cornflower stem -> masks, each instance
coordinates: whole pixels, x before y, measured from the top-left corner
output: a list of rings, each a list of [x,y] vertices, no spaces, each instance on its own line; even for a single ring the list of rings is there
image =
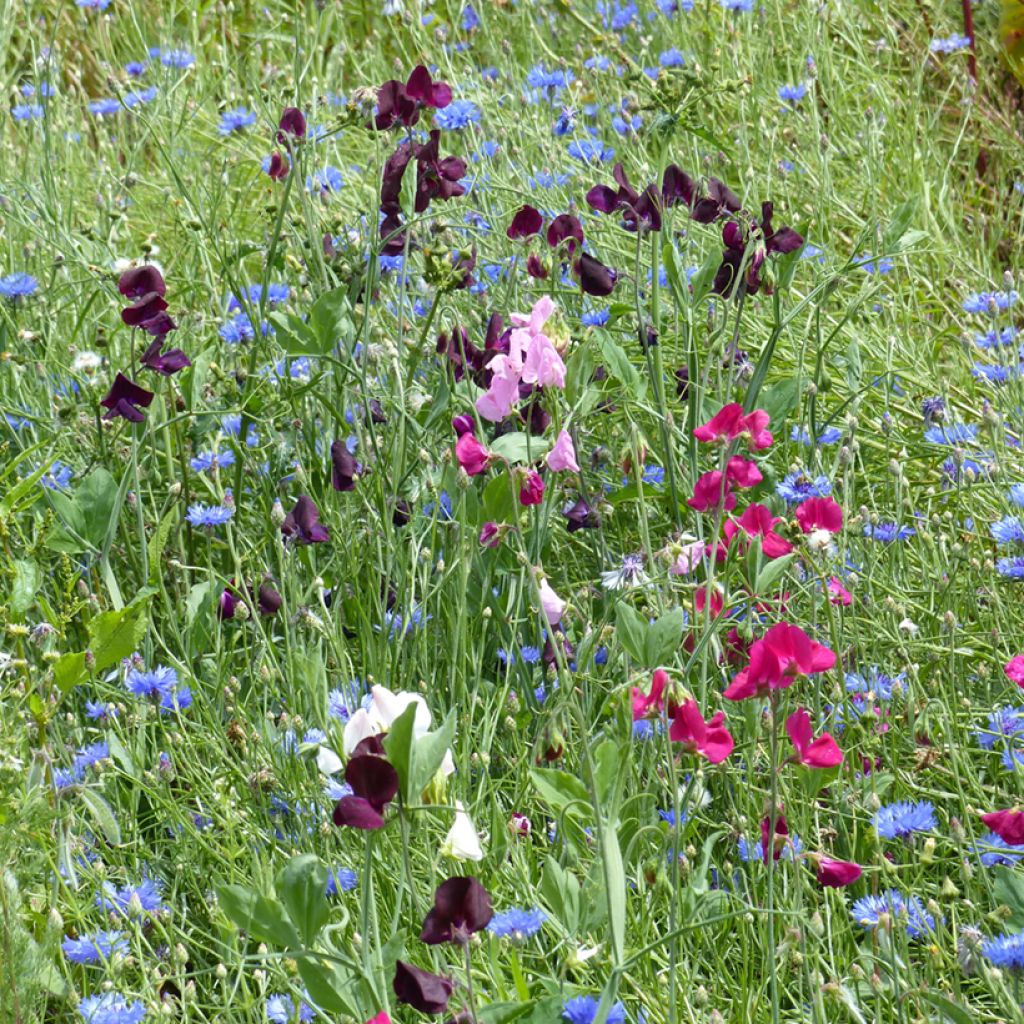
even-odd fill
[[[465,978],[469,1011],[472,1020],[474,1024],[478,1024],[478,1020],[472,976],[472,963],[470,943],[467,937],[467,941],[463,943],[464,952],[465,974]]]

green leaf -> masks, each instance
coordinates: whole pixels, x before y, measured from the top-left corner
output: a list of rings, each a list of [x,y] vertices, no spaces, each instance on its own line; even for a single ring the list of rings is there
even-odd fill
[[[946,996],[932,990],[920,990],[904,994],[904,999],[911,997],[918,1001],[930,1004],[939,1014],[938,1019],[929,1015],[929,1019],[946,1021],[950,1024],[974,1024],[976,1018],[962,1006]]]
[[[632,364],[623,348],[605,331],[596,331],[596,335],[605,366],[609,373],[624,386],[631,397],[638,400],[646,393],[646,381]]]
[[[98,467],[85,478],[75,492],[74,501],[80,513],[84,528],[82,535],[94,548],[101,549],[105,540],[112,523],[112,516],[118,492],[118,486],[112,475],[104,468]]]
[[[628,604],[621,602],[616,605],[616,636],[620,643],[635,661],[642,665],[645,661],[646,649],[647,623],[645,619]]]
[[[611,946],[613,962],[617,967],[623,962],[625,945],[626,907],[626,881],[623,863],[616,828],[609,822],[603,829],[601,846],[605,867]]]
[[[60,691],[64,694],[88,678],[88,672],[86,668],[84,651],[62,654],[53,665],[54,680]]]
[[[490,452],[512,464],[521,463],[527,463],[536,460],[546,454],[550,446],[549,442],[541,438],[534,437],[522,432],[511,432],[496,439],[490,446]]]
[[[121,834],[116,818],[112,809],[105,799],[92,789],[85,787],[78,791],[78,796],[91,815],[96,826],[110,845],[117,846],[121,844]]]
[[[1007,922],[1015,929],[1024,928],[1024,876],[1007,866],[996,866],[991,870],[995,876],[993,886],[993,893],[996,899],[1011,910],[1011,915]]]
[[[148,625],[148,602],[153,592],[148,591],[120,611],[110,611],[102,613],[90,621],[88,629],[91,649],[95,662],[95,670],[101,671],[130,656],[139,646]]]
[[[352,990],[360,979],[341,965],[323,959],[303,956],[297,960],[298,973],[309,994],[311,1001],[322,1010],[332,1014],[342,1014],[362,1021],[366,1015],[359,1005],[355,994]]]
[[[267,314],[267,319],[275,327],[275,338],[287,355],[319,355],[323,354],[319,340],[315,332],[303,321],[293,314],[274,311]]]
[[[759,405],[768,412],[774,429],[780,425],[792,411],[799,406],[803,385],[799,377],[794,376],[766,387],[762,390]]]
[[[895,211],[892,219],[883,232],[882,241],[882,253],[888,253],[893,252],[899,247],[899,243],[910,227],[918,208],[918,199],[914,197],[901,204]]]
[[[482,521],[491,521],[501,523],[510,523],[515,521],[517,510],[512,486],[507,475],[503,473],[489,480],[483,491],[481,517]]]
[[[532,782],[540,797],[555,809],[571,815],[581,815],[590,809],[590,796],[584,784],[577,777],[556,769],[532,768],[529,773]]]
[[[351,332],[351,325],[349,317],[350,309],[346,287],[339,287],[318,297],[310,312],[309,322],[319,344],[320,354],[327,354],[335,348],[343,334]]]
[[[646,661],[644,667],[653,668],[671,660],[681,642],[685,616],[681,606],[671,609],[646,627],[645,650]]]
[[[400,716],[393,722],[389,731],[383,742],[386,755],[398,775],[400,783],[400,791],[404,800],[408,803],[412,798],[412,780],[414,772],[413,762],[414,754],[414,737],[413,732],[417,708],[415,704],[410,704]]]
[[[155,587],[159,582],[162,565],[162,557],[171,530],[178,518],[178,510],[172,507],[163,517],[147,543],[147,551],[150,570],[148,584]]]
[[[757,574],[754,586],[754,593],[760,595],[768,595],[786,572],[796,557],[796,553],[792,552],[778,558],[767,561]]]
[[[457,722],[456,712],[454,708],[449,711],[439,728],[416,739],[414,743],[412,782],[412,794],[415,799],[428,787],[440,768],[446,754],[454,740]]]
[[[533,1000],[525,1002],[503,1002],[491,1003],[479,1009],[477,1015],[477,1020],[482,1024],[511,1024],[531,1011],[535,1005]]]
[[[13,617],[20,618],[29,609],[34,601],[42,581],[42,573],[37,563],[28,559],[18,559],[13,562],[13,578],[11,589],[9,606]]]
[[[719,253],[712,251],[696,274],[691,279],[690,286],[692,293],[692,303],[694,307],[698,306],[710,291],[721,260]]]
[[[562,868],[556,860],[550,856],[546,856],[540,887],[540,895],[553,914],[562,924],[571,937],[576,933],[579,917],[579,907],[580,885],[576,876]]]
[[[39,481],[49,470],[54,460],[45,461],[29,475],[21,479],[8,490],[0,501],[0,520],[6,520],[21,500],[34,490]],[[25,451],[19,459],[14,460],[15,465],[30,453]]]
[[[330,915],[330,908],[326,894],[328,870],[316,855],[310,853],[293,856],[277,875],[277,889],[289,916],[306,946],[311,947]]]
[[[261,895],[241,885],[231,884],[215,887],[221,909],[236,926],[256,940],[291,949],[301,949],[303,945],[300,937],[281,903],[273,898]]]
[[[598,800],[603,811],[610,816],[616,789],[623,770],[623,760],[618,744],[609,738],[600,743],[594,752],[594,781]]]

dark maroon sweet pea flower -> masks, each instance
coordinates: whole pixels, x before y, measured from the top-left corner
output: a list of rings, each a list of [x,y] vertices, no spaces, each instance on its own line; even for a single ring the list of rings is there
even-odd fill
[[[784,254],[797,250],[803,243],[803,237],[789,227],[783,227],[775,231],[772,225],[773,203],[767,202],[762,204],[762,217],[760,222],[751,219],[749,228],[744,228],[739,221],[733,220],[724,225],[722,235],[724,246],[723,257],[712,287],[717,294],[729,294],[734,292],[740,270],[744,268],[743,285],[748,293],[755,294],[760,290],[762,283],[761,271],[766,258],[773,253]],[[748,258],[747,254],[752,244],[753,249]]]
[[[398,204],[400,199],[401,186],[405,171],[414,154],[412,145],[408,142],[401,142],[386,160],[382,174],[381,199],[382,206]]]
[[[123,296],[131,298],[139,298],[154,293],[163,297],[166,293],[166,284],[160,271],[156,266],[149,264],[145,264],[125,271],[120,277],[118,283],[118,290]]]
[[[140,358],[141,365],[158,373],[165,376],[170,376],[192,365],[190,360],[181,349],[171,349],[166,352],[161,352],[164,343],[162,337],[157,337],[147,348]]]
[[[279,610],[282,605],[283,601],[281,594],[272,586],[268,583],[264,583],[260,585],[257,594],[257,604],[260,614],[266,616],[272,616]]]
[[[134,327],[143,327],[146,322],[154,319],[160,313],[167,310],[168,304],[161,293],[154,291],[137,298],[135,302],[122,310],[122,320],[126,325]]]
[[[424,213],[433,199],[445,201],[465,194],[465,187],[458,182],[465,175],[466,165],[464,159],[453,156],[439,158],[439,147],[440,131],[436,129],[430,132],[429,141],[416,149],[417,172],[416,195],[414,208],[416,213]]]
[[[573,533],[583,529],[598,529],[601,524],[600,519],[596,511],[582,497],[562,509],[567,521],[567,532]]]
[[[290,169],[289,164],[279,151],[274,151],[271,156],[267,169],[268,176],[275,180],[282,180],[288,176]]]
[[[691,209],[691,218],[700,223],[710,223],[729,213],[737,213],[741,208],[740,200],[730,189],[717,179],[711,178],[708,182],[706,195],[696,200]]]
[[[387,130],[397,124],[410,127],[417,123],[423,106],[442,109],[450,104],[452,97],[451,88],[444,82],[434,82],[426,67],[419,65],[411,73],[406,83],[394,79],[386,81],[378,91],[377,104],[374,125],[377,130]]]
[[[379,228],[380,236],[384,243],[381,249],[382,254],[392,256],[401,255],[405,250],[406,238],[401,217],[401,210],[399,204],[381,205],[381,213],[384,215]]]
[[[540,258],[537,254],[532,253],[528,256],[526,267],[528,275],[533,278],[539,280],[546,280],[548,276],[548,271]]]
[[[392,523],[397,529],[408,525],[412,517],[412,508],[409,502],[404,499],[396,499],[392,513]]]
[[[622,214],[624,227],[629,231],[646,230],[661,230],[661,194],[656,184],[650,183],[642,193],[638,193],[629,182],[621,163],[617,163],[612,173],[618,188],[613,190],[610,186],[597,184],[588,192],[586,198],[589,205],[600,212],[608,214],[619,210]]]
[[[609,295],[613,290],[618,276],[616,271],[606,266],[588,253],[582,253],[575,265],[575,269],[580,281],[582,291],[589,295],[601,297]]]
[[[361,473],[363,467],[348,450],[345,442],[341,440],[336,440],[332,443],[330,451],[332,467],[332,485],[335,490],[341,492],[354,491],[356,480]]]
[[[446,1011],[453,989],[453,983],[450,978],[440,976],[398,960],[393,981],[393,989],[398,1000],[422,1012],[430,1014],[440,1014]]]
[[[370,412],[370,416],[372,423],[379,425],[386,425],[388,421],[380,401],[377,399],[371,399],[368,404]]]
[[[289,107],[284,109],[279,122],[279,129],[275,137],[280,145],[286,145],[290,142],[300,140],[305,137],[307,125],[305,117],[301,110],[295,107]]]
[[[451,332],[442,332],[438,337],[436,347],[437,353],[446,357],[453,368],[453,374],[456,381],[461,381],[468,370],[475,375],[479,373],[489,359],[489,354],[476,347],[470,340],[465,328],[456,325]]]
[[[493,917],[493,909],[490,895],[480,882],[473,876],[455,876],[442,883],[435,892],[434,905],[425,918],[420,938],[425,943],[433,945],[444,943],[465,944],[473,934],[484,929]]]
[[[111,420],[120,416],[132,422],[143,422],[145,417],[138,407],[147,408],[154,399],[153,393],[141,387],[119,372],[107,395],[99,404],[109,410],[104,419]]]
[[[223,589],[219,599],[217,612],[219,620],[227,620],[233,618],[236,612],[236,608],[240,600],[238,596],[231,587]]]
[[[506,231],[507,237],[512,240],[527,238],[540,233],[543,225],[543,218],[539,211],[528,204],[524,204],[515,214]]]
[[[532,400],[524,407],[520,409],[519,418],[532,436],[542,436],[551,422],[551,416],[544,408],[540,389],[534,391]],[[529,396],[522,395],[522,387],[521,386],[521,399]]]
[[[578,218],[570,214],[561,214],[553,220],[547,231],[547,243],[552,248],[557,248],[564,243],[569,254],[573,254],[577,248],[577,244],[582,245],[584,240],[583,228]]]
[[[686,365],[676,369],[674,372],[676,383],[676,389],[677,397],[682,400],[686,399],[689,393],[689,369]]]
[[[311,497],[304,495],[300,495],[294,507],[287,515],[281,527],[281,531],[285,538],[293,538],[302,543],[308,544],[325,542],[329,540],[329,533],[326,527],[319,522],[319,512]]]
[[[452,418],[452,426],[458,438],[464,434],[469,433],[473,433],[475,429],[475,422],[472,416],[468,414],[459,414]]]
[[[696,185],[692,178],[675,164],[670,164],[665,170],[662,181],[662,200],[666,208],[678,205],[691,206],[696,192]]]
[[[767,253],[787,254],[795,251],[803,245],[805,239],[799,233],[786,225],[775,231],[772,226],[772,220],[774,207],[772,202],[763,202],[762,207],[762,217],[760,227]]]
[[[399,779],[396,770],[385,758],[375,753],[363,752],[368,749],[361,743],[354,752],[345,769],[345,779],[354,792],[340,799],[333,812],[334,825],[352,827],[363,830],[374,830],[383,827],[385,820],[382,813],[397,794],[399,787]]]

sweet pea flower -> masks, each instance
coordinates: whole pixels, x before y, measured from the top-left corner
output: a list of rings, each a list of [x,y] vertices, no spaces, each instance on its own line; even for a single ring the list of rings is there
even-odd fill
[[[480,443],[472,432],[465,432],[460,435],[455,445],[455,453],[459,466],[470,476],[481,474],[485,472],[490,464],[491,456],[487,449]]]
[[[633,720],[637,721],[653,717],[660,717],[665,709],[664,694],[669,678],[665,670],[659,668],[653,672],[651,680],[650,691],[646,694],[640,689],[636,687],[631,687],[631,699]],[[671,713],[675,708],[669,708]]]
[[[795,516],[804,534],[810,534],[820,530],[833,534],[840,532],[843,524],[842,509],[831,497],[811,497],[800,504],[795,511]]]
[[[668,570],[670,575],[677,576],[687,576],[702,562],[705,550],[705,544],[701,541],[693,541],[683,547]]]
[[[569,433],[563,429],[559,434],[551,450],[546,457],[546,463],[549,469],[555,472],[566,471],[579,472],[580,468],[577,463],[575,450],[572,439]]]
[[[766,449],[772,445],[773,438],[767,427],[771,419],[765,410],[756,410],[746,415],[740,403],[730,403],[722,408],[710,421],[694,429],[694,436],[700,441],[708,443],[728,443],[742,438],[746,439],[750,450],[755,451]]]
[[[862,876],[862,868],[856,863],[833,860],[819,855],[813,859],[817,860],[816,876],[818,883],[825,887],[839,888],[847,886],[857,881]]]
[[[705,512],[721,509],[728,512],[734,509],[737,503],[737,496],[732,491],[732,486],[729,480],[721,471],[715,470],[703,474],[696,482],[693,495],[688,501],[689,506],[699,512]]]
[[[484,853],[479,836],[470,817],[461,802],[456,801],[455,806],[456,813],[454,822],[446,837],[441,849],[445,855],[461,860],[479,861],[483,859]]]
[[[519,499],[521,504],[525,506],[534,506],[542,503],[545,487],[543,480],[538,472],[534,470],[527,470],[522,473],[520,480]]]
[[[763,476],[755,463],[738,456],[732,456],[726,466],[726,479],[741,489],[753,488],[762,482]]]
[[[424,1013],[433,1014],[443,1014],[447,1008],[454,986],[450,978],[437,975],[402,961],[397,960],[393,982],[393,989],[398,1000]]]
[[[835,663],[835,653],[812,640],[798,627],[781,621],[768,630],[765,635],[751,645],[749,665],[734,678],[724,695],[729,700],[742,700],[757,696],[766,696],[773,691],[789,687],[800,676],[807,676],[832,668]]]
[[[670,741],[681,743],[688,752],[702,754],[711,764],[717,764],[725,760],[734,749],[734,740],[723,724],[725,715],[718,711],[711,720],[704,720],[695,701],[691,698],[677,708],[669,732]]]
[[[796,758],[801,764],[814,768],[832,768],[842,763],[843,755],[833,737],[828,733],[824,733],[817,739],[812,739],[812,728],[809,713],[801,707],[787,718],[785,724],[786,731],[796,751]]]
[[[771,559],[779,558],[792,551],[792,544],[775,531],[775,526],[782,521],[780,517],[774,517],[766,506],[754,503],[748,506],[737,520],[728,520],[723,527],[723,532],[728,542],[741,535],[748,539],[744,546],[749,546],[749,540],[760,536],[762,543],[762,550],[766,558]]]
[[[1009,680],[1024,688],[1024,655],[1017,655],[1008,662],[1004,667],[1004,672]]]
[[[849,591],[844,587],[842,583],[837,577],[833,576],[827,585],[827,590],[829,595],[829,599],[834,605],[848,606],[852,604],[853,598]]]
[[[981,819],[984,823],[988,827],[1006,843],[1013,846],[1024,845],[1024,812],[1013,810],[1003,810],[982,815]]]
[[[515,214],[506,231],[507,237],[511,240],[523,239],[539,233],[543,225],[543,218],[539,211],[528,204],[524,204]]]
[[[567,603],[557,595],[545,578],[541,577],[538,584],[542,609],[549,625],[555,626],[559,623]]]

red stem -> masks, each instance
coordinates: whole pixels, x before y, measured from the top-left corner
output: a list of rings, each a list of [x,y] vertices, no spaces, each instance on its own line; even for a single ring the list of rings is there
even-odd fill
[[[969,73],[970,77],[973,82],[977,82],[977,66],[972,5],[972,0],[961,0],[963,13],[964,33],[970,40],[969,65]]]

